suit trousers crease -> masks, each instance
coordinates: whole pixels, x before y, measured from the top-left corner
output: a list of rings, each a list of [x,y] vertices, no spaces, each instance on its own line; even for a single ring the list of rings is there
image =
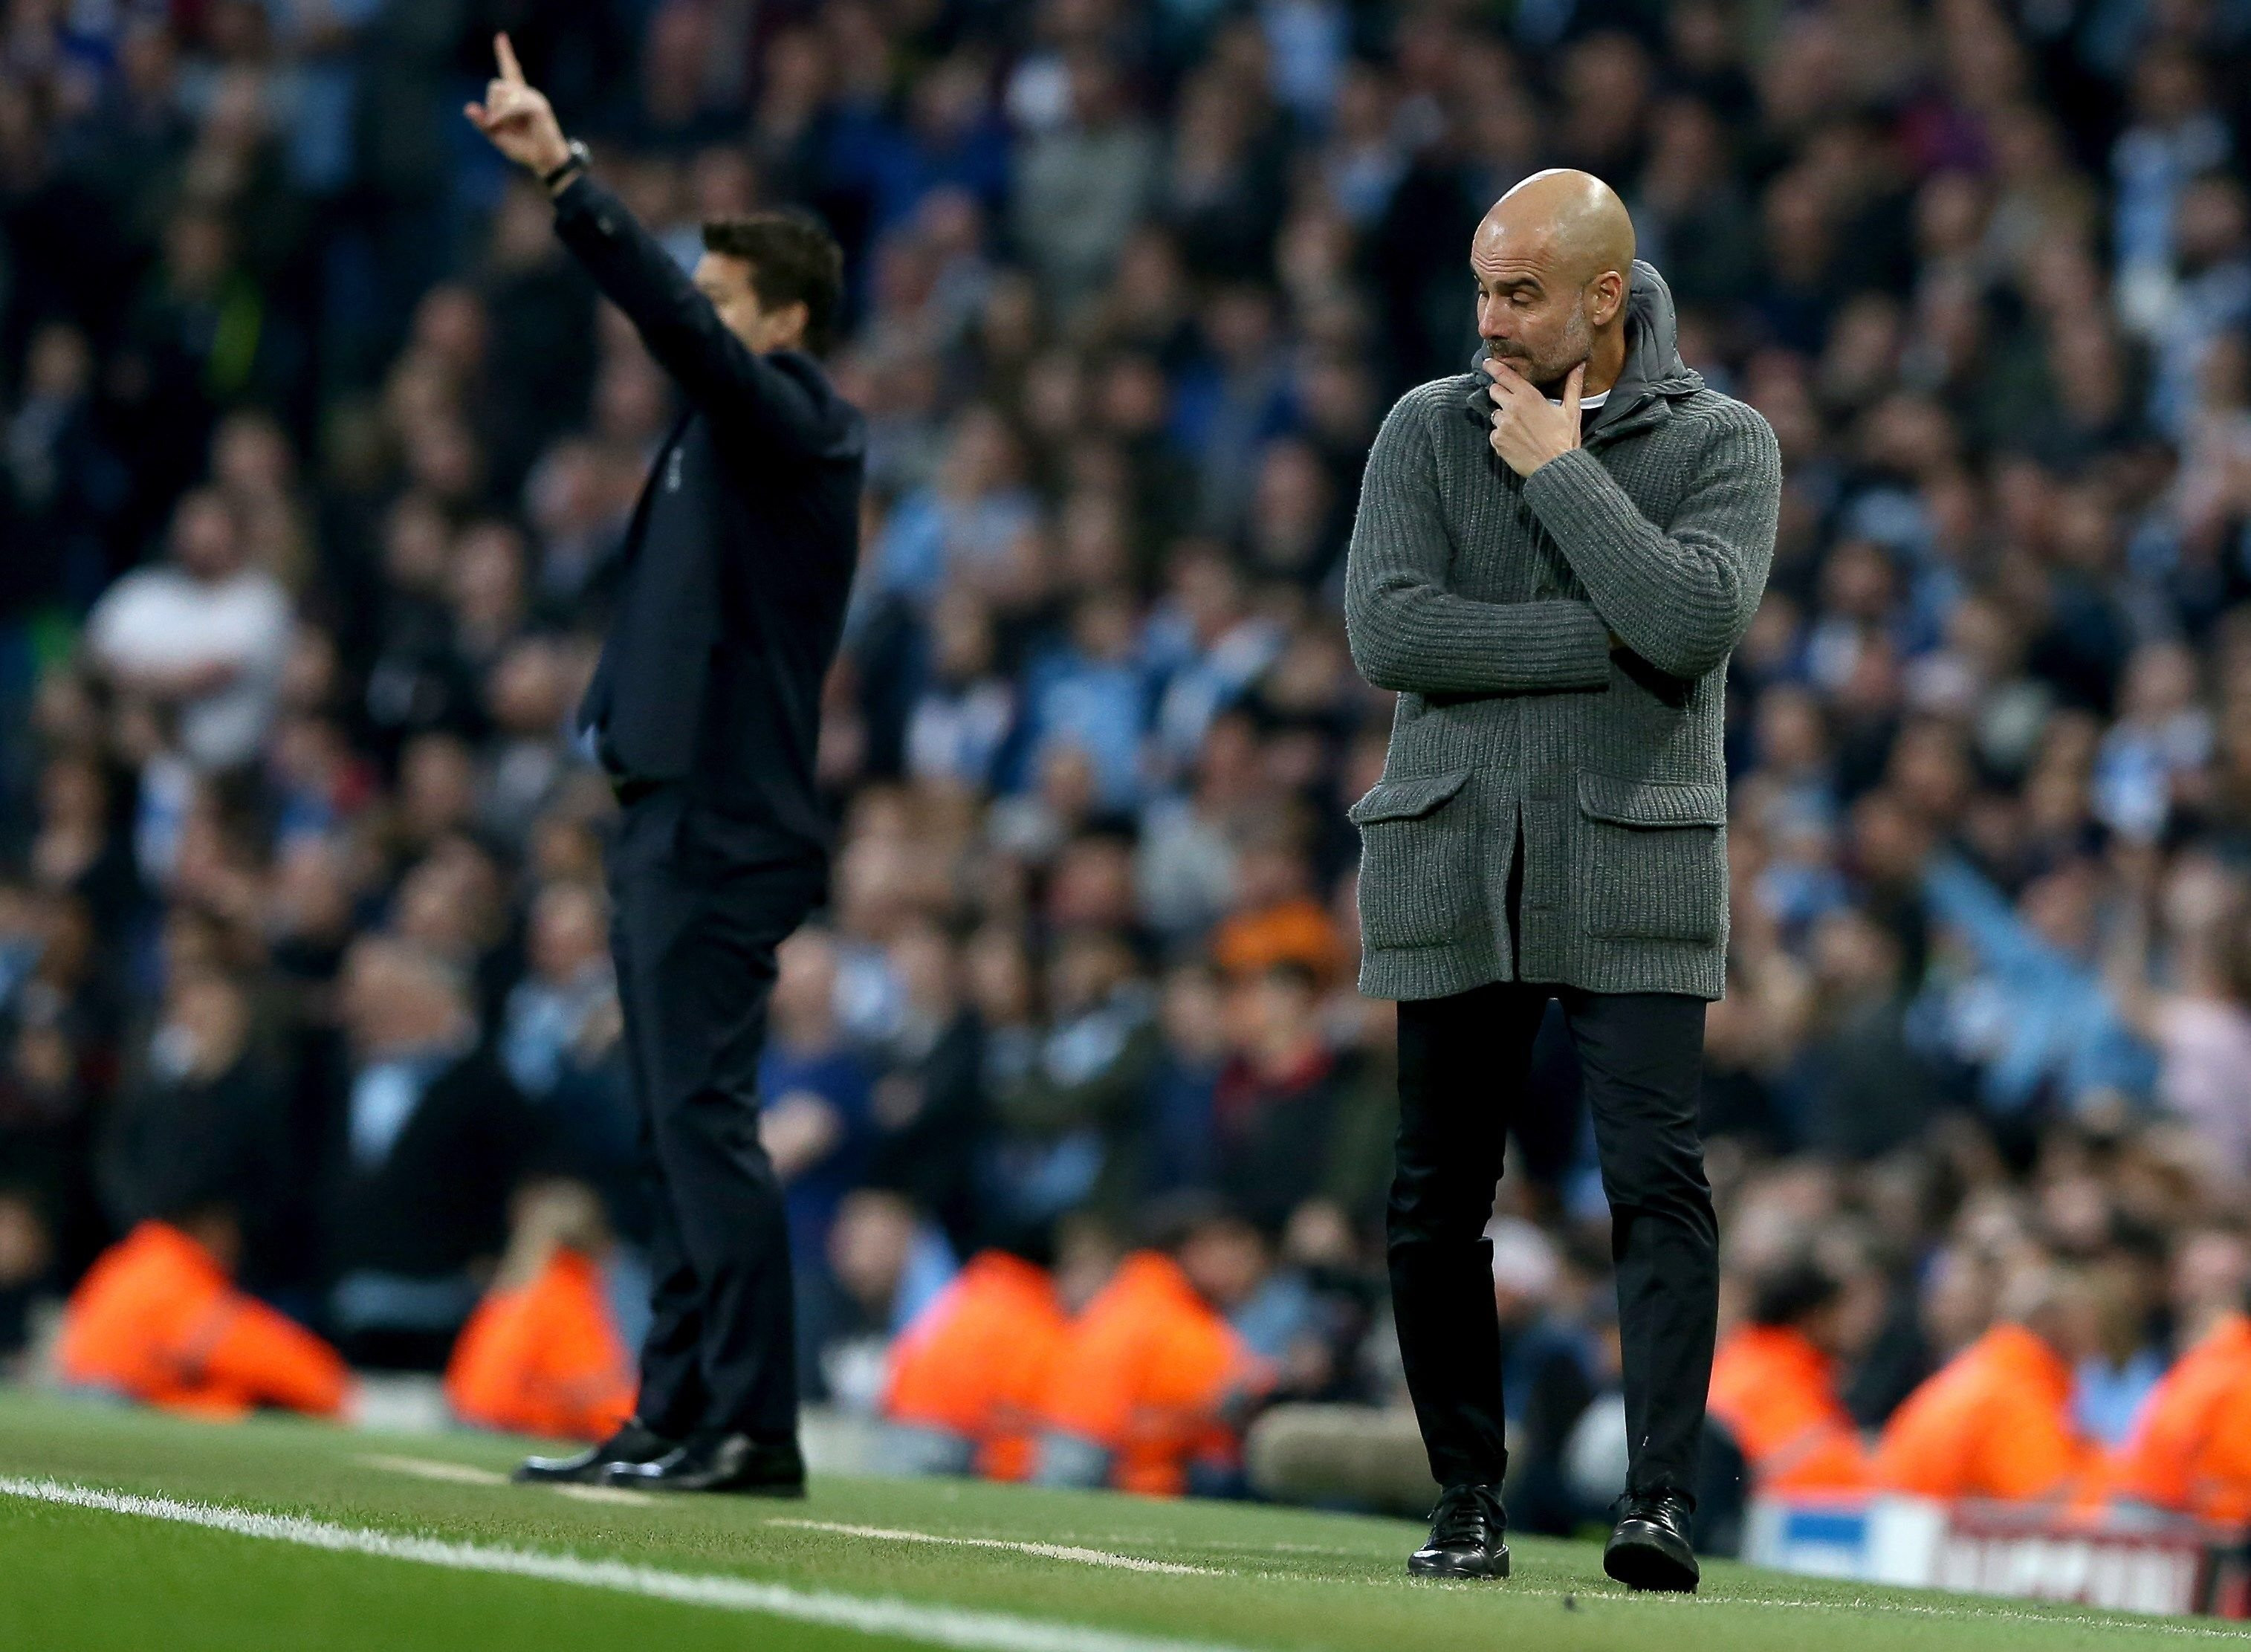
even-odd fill
[[[703,1428],[743,1433],[769,1442],[794,1438],[797,1410],[792,1282],[783,1192],[758,1136],[758,1073],[778,947],[809,912],[821,885],[819,863],[743,863],[687,847],[682,819],[694,805],[668,785],[625,806],[611,852],[612,944],[651,1212],[652,1321],[641,1353],[638,1415],[655,1433],[677,1440]]]
[[[1506,1472],[1501,1350],[1486,1228],[1508,1134],[1526,1096],[1534,1041],[1550,999],[1559,999],[1581,1066],[1612,1225],[1629,1451],[1628,1490],[1692,1492],[1708,1386],[1717,1310],[1717,1229],[1696,1126],[1706,1003],[1700,999],[1669,993],[1597,994],[1566,986],[1496,981],[1455,995],[1398,1004],[1400,1123],[1388,1219],[1389,1266],[1404,1372],[1435,1478],[1440,1485],[1501,1483]]]

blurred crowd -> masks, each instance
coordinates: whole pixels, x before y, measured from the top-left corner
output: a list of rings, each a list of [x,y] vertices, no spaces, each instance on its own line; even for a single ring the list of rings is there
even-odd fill
[[[1729,997],[1710,1011],[1705,1121],[1726,1237],[1729,1324],[1805,1326],[1853,1424],[1869,1429],[1994,1326],[2046,1325],[2070,1429],[2118,1441],[2173,1358],[2239,1304],[2251,1116],[2251,12],[2233,1],[1584,0],[6,0],[0,74],[0,1348],[128,1234],[148,1280],[202,1281],[299,1358],[297,1402],[340,1404],[343,1366],[440,1369],[482,1301],[551,1284],[590,1371],[638,1333],[640,1205],[599,868],[610,798],[569,726],[668,386],[548,232],[549,208],[461,120],[499,26],[629,204],[690,260],[703,218],[800,201],[844,240],[852,290],[833,373],[872,421],[862,568],[819,760],[840,826],[828,906],[785,950],[765,1076],[764,1136],[788,1185],[807,1395],[910,1423],[900,1448],[964,1467],[964,1392],[1015,1393],[1009,1428],[968,1442],[987,1471],[1223,1487],[1241,1421],[1274,1400],[1396,1400],[1381,1239],[1393,1094],[1390,1007],[1356,998],[1351,802],[1380,772],[1389,702],[1353,673],[1337,601],[1361,457],[1394,396],[1470,361],[1469,232],[1494,197],[1541,165],[1584,166],[1617,186],[1678,301],[1687,361],[1772,422],[1789,471],[1772,584],[1730,674],[1734,937]],[[1606,1221],[1566,1040],[1544,1039],[1494,1229],[1523,1524],[1583,1517],[1617,1361]],[[1031,1378],[966,1369],[1021,1351],[1029,1325],[1087,1372],[1139,1336],[1153,1388],[1049,1405]]]

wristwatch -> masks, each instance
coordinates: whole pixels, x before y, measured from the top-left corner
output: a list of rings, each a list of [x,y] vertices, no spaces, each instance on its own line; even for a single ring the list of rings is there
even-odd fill
[[[551,190],[573,170],[586,169],[591,166],[591,153],[582,140],[572,139],[567,142],[565,158],[558,166],[539,176],[541,184]]]

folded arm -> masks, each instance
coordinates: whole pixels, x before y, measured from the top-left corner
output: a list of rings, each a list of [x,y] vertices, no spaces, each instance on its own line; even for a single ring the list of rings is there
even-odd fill
[[[1779,509],[1781,469],[1777,444],[1764,419],[1745,408],[1715,423],[1690,487],[1667,529],[1652,524],[1591,453],[1576,447],[1540,466],[1527,480],[1524,496],[1585,587],[1594,609],[1632,652],[1669,675],[1693,681],[1717,667],[1741,639],[1758,605],[1771,561]]]
[[[1446,590],[1450,540],[1439,510],[1435,456],[1418,409],[1404,403],[1386,418],[1371,451],[1347,556],[1345,612],[1352,655],[1366,680],[1380,688],[1423,693],[1520,693],[1596,689],[1608,686],[1610,668],[1607,628],[1589,603],[1562,599],[1499,605],[1465,598]]]
[[[782,453],[807,458],[824,457],[846,439],[849,424],[812,360],[791,350],[763,355],[752,350],[724,326],[713,305],[615,194],[583,172],[555,196],[557,232],[604,293],[630,320],[654,358],[706,414],[748,427]]]

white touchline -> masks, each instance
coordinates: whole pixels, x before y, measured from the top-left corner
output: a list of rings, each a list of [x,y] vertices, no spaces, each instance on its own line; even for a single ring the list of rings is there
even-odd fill
[[[1074,1623],[903,1600],[809,1591],[723,1574],[680,1573],[632,1563],[416,1537],[156,1496],[135,1495],[40,1479],[0,1476],[0,1495],[163,1521],[315,1549],[420,1563],[460,1571],[528,1577],[705,1607],[796,1620],[870,1635],[886,1635],[972,1652],[1243,1652],[1222,1644],[1129,1634]]]
[[[1102,1550],[1036,1542],[937,1534],[914,1531],[793,1518],[772,1518],[765,1522],[767,1525],[814,1531],[892,1541],[1006,1550],[1051,1559],[1130,1571],[1181,1575],[1230,1576],[1235,1574],[1223,1569],[1152,1560]]]
[[[1224,1643],[1143,1635],[973,1608],[801,1590],[727,1575],[681,1573],[626,1562],[426,1538],[154,1496],[145,1496],[0,1475],[0,1496],[156,1519],[317,1549],[410,1561],[461,1571],[523,1576],[716,1608],[793,1619],[871,1635],[885,1635],[975,1652],[1250,1652]],[[2243,1632],[2216,1624],[2012,1608],[1970,1602],[1714,1595],[1647,1596],[1513,1584],[1492,1592],[1511,1597],[1574,1598],[1591,1607],[1678,1609],[1779,1607],[1804,1611],[2013,1621],[2054,1628],[2089,1627],[2147,1635],[2245,1642]],[[1375,1586],[1480,1593],[1489,1585],[1414,1583],[1395,1577]],[[838,1529],[913,1540],[998,1543],[862,1527]]]

